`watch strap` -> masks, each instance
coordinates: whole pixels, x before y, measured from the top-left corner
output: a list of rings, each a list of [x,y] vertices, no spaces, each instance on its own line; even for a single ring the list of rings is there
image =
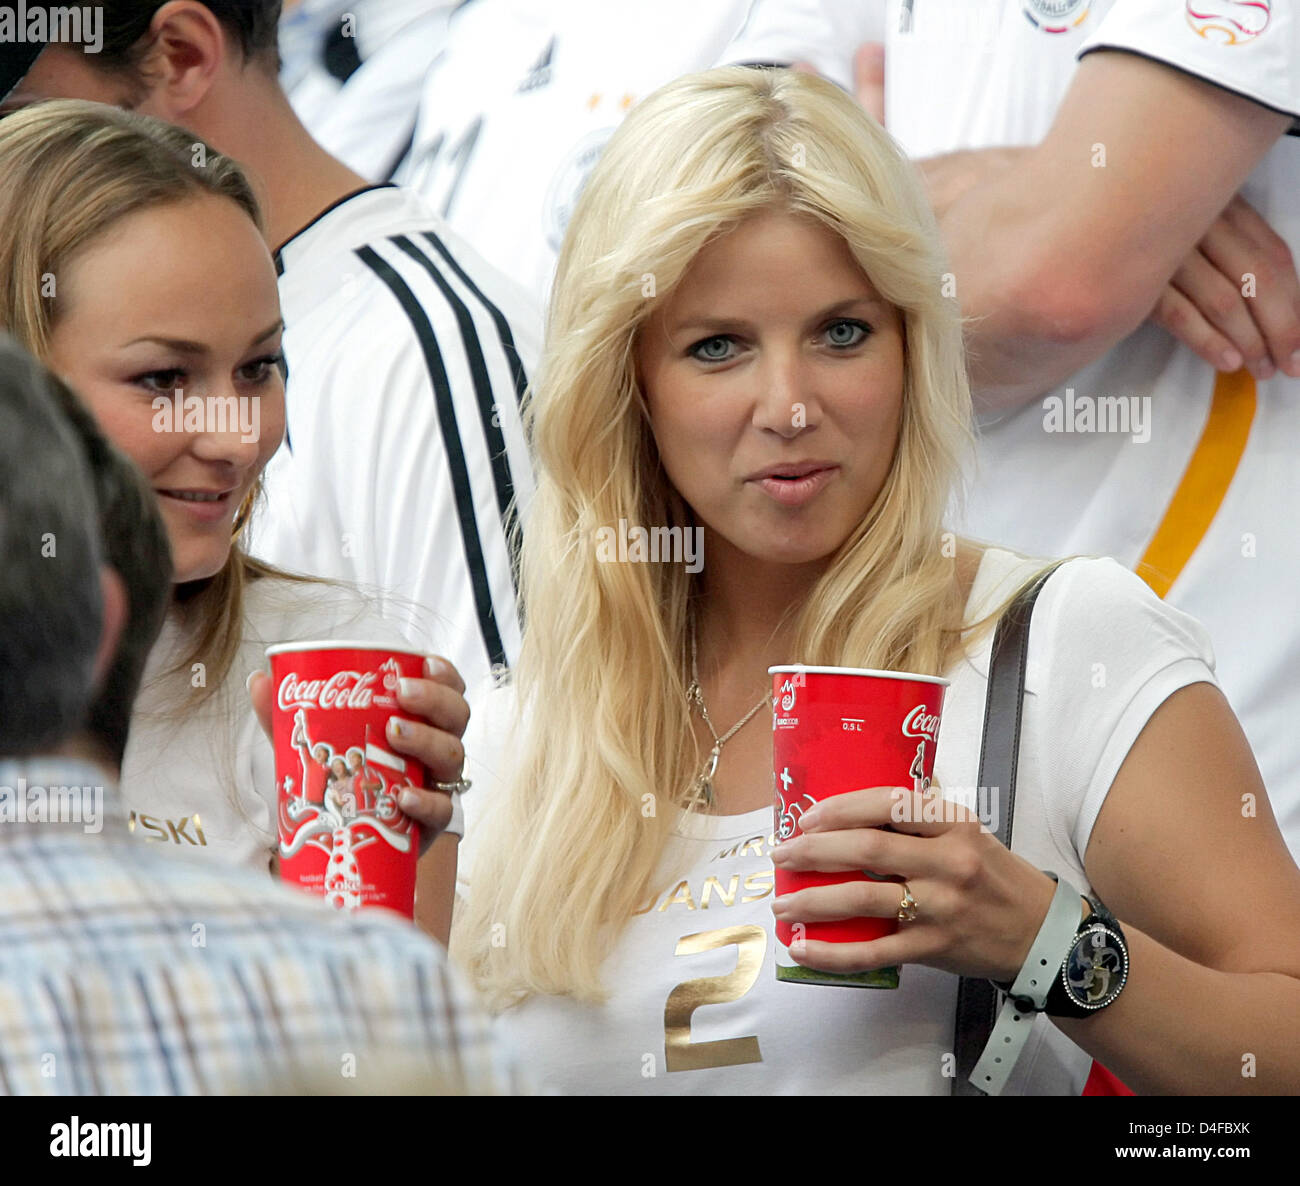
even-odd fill
[[[1119,922],[1094,892],[1084,895],[1090,906],[1092,912],[1091,916],[1112,929],[1119,930]]]
[[[1065,880],[1058,878],[1055,893],[1026,959],[1001,1010],[986,1047],[971,1075],[971,1082],[987,1095],[995,1095],[1001,1092],[1018,1059],[1038,1013],[1042,1008],[1078,931],[1082,912],[1080,894]]]

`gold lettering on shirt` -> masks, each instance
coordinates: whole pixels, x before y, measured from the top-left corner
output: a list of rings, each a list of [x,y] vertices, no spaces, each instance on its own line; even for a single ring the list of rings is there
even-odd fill
[[[763,837],[752,837],[741,844],[734,845],[728,849],[721,851],[712,859],[714,862],[745,855],[753,847],[755,854],[761,857],[763,853],[762,846]],[[769,851],[776,846],[776,838],[773,834],[768,837],[766,842]]]
[[[724,890],[718,879],[712,876],[706,878],[701,892],[700,909],[707,909],[709,905],[711,889],[716,889],[724,905],[729,906],[734,905],[738,884],[740,880],[739,875],[732,875],[728,889]]]
[[[742,898],[742,903],[746,903],[759,900],[773,891],[774,885],[774,872],[771,868],[764,871],[751,873],[745,876],[744,885],[745,890],[757,890],[762,888],[762,892],[748,894]]]
[[[179,845],[207,846],[206,837],[202,829],[200,817],[196,814],[175,820],[165,819],[131,811],[128,817],[128,828],[133,834],[137,832],[137,824],[147,832],[157,835],[142,835],[142,839],[148,840],[169,841]]]
[[[681,902],[687,905],[688,909],[694,910],[696,907],[690,891],[688,882],[684,879],[675,888],[671,895],[657,908],[662,912],[675,903]]]
[[[736,905],[738,891],[741,887],[741,874],[733,874],[725,884],[715,875],[703,879],[698,896],[693,894],[688,880],[679,881],[670,891],[654,893],[644,905],[632,912],[633,917],[645,914],[655,909],[656,901],[658,912],[663,912],[674,906],[685,906],[687,910],[708,909],[712,902],[726,908]],[[745,894],[740,900],[742,904],[758,901],[774,891],[774,871],[770,868],[751,872],[744,876],[743,887]]]
[[[754,1035],[696,1043],[691,1042],[691,1016],[701,1006],[738,1000],[752,987],[761,970],[767,942],[766,932],[761,926],[745,925],[687,935],[679,940],[674,954],[680,957],[733,945],[738,947],[736,969],[723,976],[697,978],[677,985],[668,995],[664,1015],[666,1068],[671,1072],[735,1065],[763,1061],[758,1040]]]

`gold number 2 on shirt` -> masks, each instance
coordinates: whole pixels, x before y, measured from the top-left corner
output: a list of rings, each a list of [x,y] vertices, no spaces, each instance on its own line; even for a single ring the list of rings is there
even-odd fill
[[[684,956],[733,945],[738,947],[736,968],[727,975],[690,980],[677,985],[668,996],[664,1012],[666,1068],[668,1072],[702,1069],[763,1061],[757,1037],[752,1036],[695,1043],[691,1042],[691,1018],[694,1011],[702,1006],[738,1000],[752,987],[761,969],[768,935],[761,926],[742,925],[685,936],[678,941],[674,955]]]

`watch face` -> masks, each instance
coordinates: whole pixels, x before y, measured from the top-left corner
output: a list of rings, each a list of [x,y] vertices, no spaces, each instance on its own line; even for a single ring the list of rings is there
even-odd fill
[[[1090,1009],[1102,1008],[1116,998],[1126,979],[1128,966],[1127,952],[1121,939],[1102,924],[1097,924],[1077,938],[1063,969],[1063,977],[1068,995],[1079,1006]]]

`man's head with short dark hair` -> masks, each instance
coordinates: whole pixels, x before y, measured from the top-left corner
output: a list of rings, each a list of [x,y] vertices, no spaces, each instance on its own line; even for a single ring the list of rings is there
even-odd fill
[[[150,31],[160,10],[175,7],[178,0],[108,0],[94,7],[99,13],[94,42],[83,56],[87,65],[107,77],[121,79],[130,93],[140,97],[147,88],[141,71],[151,46]],[[278,29],[283,0],[192,0],[211,12],[245,63],[261,65],[270,77],[279,74]],[[24,35],[24,39],[0,43],[0,102],[14,89],[34,64],[41,48]],[[61,6],[29,2],[25,9],[55,9]]]
[[[180,127],[262,179],[266,237],[271,246],[283,244],[327,209],[367,186],[367,179],[330,155],[310,134],[286,94],[279,78],[278,36],[279,0],[173,0],[111,1],[103,6],[102,47],[93,54],[71,44],[50,44],[35,60],[0,42],[0,97],[5,93],[7,79],[17,84],[10,95],[0,101],[0,115],[49,99],[78,99],[135,111]],[[346,33],[353,36],[352,21],[346,23]]]
[[[0,757],[48,752],[76,738],[112,767],[121,768],[135,695],[170,600],[172,569],[166,530],[152,492],[134,466],[104,438],[93,418],[67,386],[7,337],[0,333],[0,553],[7,561],[0,571]],[[100,586],[101,564],[115,572],[126,599],[114,622],[111,663],[102,655],[105,615]]]
[[[83,448],[57,406],[49,373],[7,337],[0,334],[0,554],[4,561],[0,568],[0,756],[11,757],[52,752],[80,733],[91,700],[105,614],[100,580],[101,558],[96,502]]]
[[[263,62],[277,74],[280,66],[277,34],[283,0],[200,0],[220,22],[245,60]],[[146,38],[156,13],[173,0],[109,0],[103,4],[103,46],[100,52],[101,64],[105,69],[115,70],[136,69],[147,46]]]

